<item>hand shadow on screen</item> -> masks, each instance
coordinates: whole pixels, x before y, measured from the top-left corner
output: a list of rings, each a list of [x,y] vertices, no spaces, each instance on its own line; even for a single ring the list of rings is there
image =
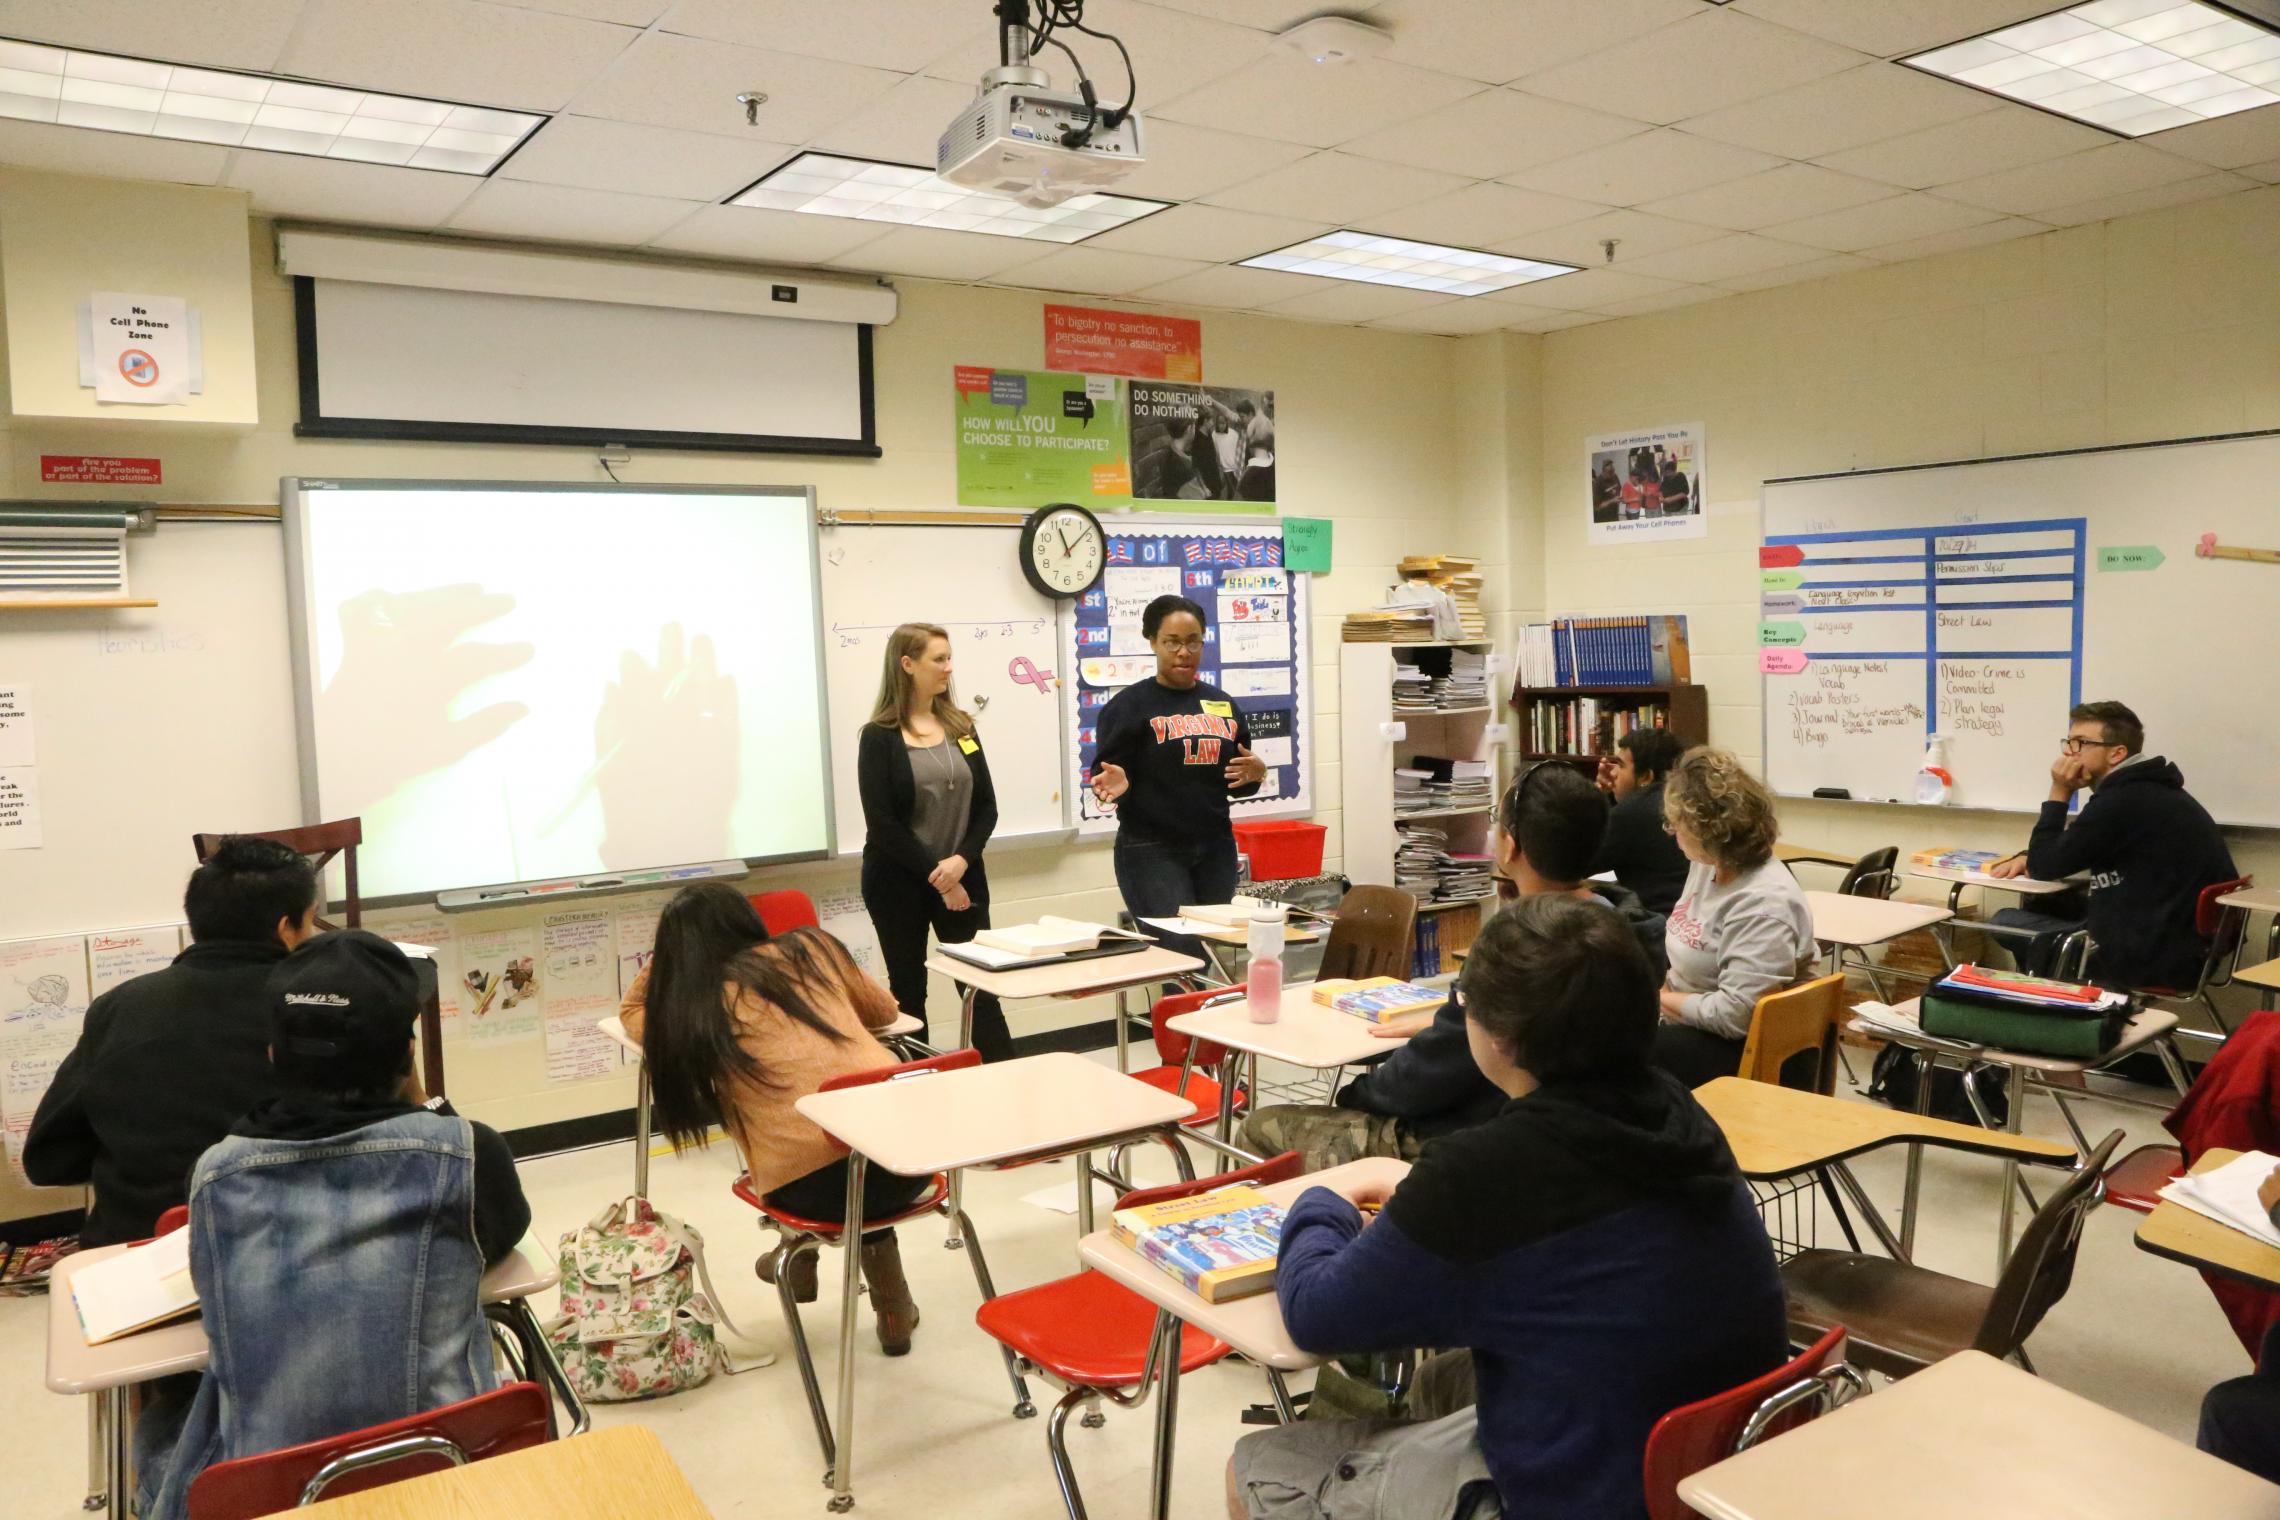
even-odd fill
[[[536,653],[533,644],[468,642],[465,635],[513,610],[516,598],[469,582],[404,593],[372,590],[345,601],[340,608],[341,657],[335,676],[318,698],[318,731],[334,734],[354,750],[343,768],[366,775],[365,806],[381,801],[410,779],[453,764],[499,737],[530,713],[527,704],[504,700],[454,719],[450,711],[461,694],[480,682],[527,664]],[[418,703],[407,699],[414,689],[433,694]]]
[[[737,683],[719,673],[712,639],[702,635],[684,645],[684,629],[676,622],[661,627],[654,667],[630,649],[622,655],[618,681],[607,688],[595,723],[596,779],[605,825],[598,853],[604,868],[625,869],[731,857],[731,819],[740,789],[741,732]],[[657,859],[658,840],[689,840],[672,861]]]

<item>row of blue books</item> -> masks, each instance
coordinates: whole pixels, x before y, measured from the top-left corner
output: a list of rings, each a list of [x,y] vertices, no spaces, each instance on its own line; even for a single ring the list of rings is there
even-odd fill
[[[1559,620],[1524,627],[1520,643],[1521,685],[1538,688],[1632,685],[1663,686],[1688,683],[1692,678],[1686,619],[1684,615],[1633,615]]]

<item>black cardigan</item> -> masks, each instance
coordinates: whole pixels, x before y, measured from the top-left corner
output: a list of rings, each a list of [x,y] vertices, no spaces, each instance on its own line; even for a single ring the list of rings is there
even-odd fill
[[[858,783],[867,831],[862,855],[866,862],[892,863],[925,878],[939,863],[910,828],[918,794],[908,751],[900,729],[866,723],[861,730],[858,759]],[[988,764],[976,734],[977,747],[964,756],[972,776],[973,792],[966,831],[956,852],[969,863],[963,883],[972,897],[983,896],[975,888],[983,883],[982,854],[997,822],[998,812]]]

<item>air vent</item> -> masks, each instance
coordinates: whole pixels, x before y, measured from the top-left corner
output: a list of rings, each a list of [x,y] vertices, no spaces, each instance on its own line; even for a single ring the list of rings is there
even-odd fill
[[[0,598],[125,596],[127,577],[124,530],[0,529]]]

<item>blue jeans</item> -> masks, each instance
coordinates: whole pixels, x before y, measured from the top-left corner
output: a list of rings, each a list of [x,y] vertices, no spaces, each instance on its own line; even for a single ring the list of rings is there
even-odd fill
[[[1237,877],[1237,853],[1232,833],[1211,841],[1179,844],[1117,839],[1114,849],[1115,875],[1126,907],[1136,917],[1175,917],[1182,906],[1227,903],[1234,895]],[[1198,941],[1191,936],[1162,934],[1143,925],[1143,932],[1156,933],[1165,947],[1211,964]]]

